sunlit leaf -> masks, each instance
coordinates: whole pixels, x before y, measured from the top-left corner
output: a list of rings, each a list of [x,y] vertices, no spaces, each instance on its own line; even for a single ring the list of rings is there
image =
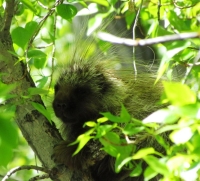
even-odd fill
[[[169,176],[169,172],[167,167],[166,164],[160,161],[159,160],[159,159],[154,156],[150,155],[146,156],[145,155],[144,159],[152,169],[158,173],[160,173],[167,176],[168,174]]]
[[[196,102],[196,96],[194,92],[186,85],[180,84],[182,83],[168,82],[164,82],[164,87],[165,93],[168,99],[172,104],[177,105],[181,105],[192,104]]]
[[[151,154],[153,154],[157,152],[153,149],[155,148],[142,148],[144,149],[140,149],[137,153],[133,155],[133,159],[139,159],[143,158],[148,155]]]
[[[33,95],[43,94],[47,94],[48,92],[48,90],[43,89],[39,88],[35,88],[32,87],[28,88],[28,94],[32,96]]]
[[[20,0],[23,4],[33,12],[36,14],[38,13],[37,9],[36,9],[30,0]]]
[[[193,135],[193,133],[190,127],[186,127],[179,130],[175,131],[173,131],[170,135],[170,137],[173,142],[177,144],[180,144],[185,143],[190,140],[190,139]]]

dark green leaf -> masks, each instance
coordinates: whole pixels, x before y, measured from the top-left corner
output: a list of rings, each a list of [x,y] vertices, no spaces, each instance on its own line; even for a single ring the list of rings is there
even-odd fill
[[[68,4],[61,4],[56,7],[57,13],[58,15],[67,20],[71,20],[77,13],[77,10],[75,6]]]
[[[39,69],[40,69],[44,68],[47,62],[47,55],[43,52],[39,50],[35,49],[36,50],[29,50],[27,56],[28,54],[28,58],[32,58],[30,59],[33,60],[34,64],[35,67]]]
[[[25,50],[29,40],[30,35],[29,37],[29,32],[23,28],[22,27],[18,27],[14,29],[11,33],[12,38],[13,42],[23,49],[24,50]]]

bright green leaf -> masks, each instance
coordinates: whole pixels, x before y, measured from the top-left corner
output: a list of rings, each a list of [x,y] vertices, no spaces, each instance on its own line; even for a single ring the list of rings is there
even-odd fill
[[[104,117],[97,119],[98,124],[99,123],[103,123],[108,121],[108,118]]]
[[[96,123],[92,121],[89,121],[85,123],[84,126],[87,125],[85,126],[91,127],[95,127],[96,125]]]
[[[165,93],[168,99],[172,104],[177,105],[181,105],[192,104],[196,102],[196,96],[194,92],[186,85],[180,84],[182,83],[168,82],[164,82],[164,87]]]
[[[135,167],[134,168],[130,174],[130,176],[135,177],[139,176],[142,172],[142,161],[140,161],[139,164],[135,165],[137,166]]]
[[[38,11],[37,10],[34,6],[30,0],[20,0],[23,4],[33,12],[34,12],[36,15]]]
[[[139,159],[143,158],[148,155],[150,154],[154,154],[157,152],[153,149],[155,148],[144,148],[142,149],[141,149],[136,153],[133,155],[133,159]]]
[[[101,113],[103,116],[107,118],[111,121],[117,123],[124,123],[125,122],[126,124],[127,120],[124,120],[119,117],[115,116],[109,112],[105,112],[107,113]]]
[[[173,131],[170,135],[171,140],[175,143],[177,144],[181,144],[185,143],[190,140],[190,139],[193,135],[193,133],[190,127],[186,127],[184,128],[183,128],[179,130]]]
[[[35,88],[31,87],[32,88],[28,88],[28,93],[31,97],[33,95],[44,94],[48,94],[48,90],[43,89],[39,88]]]
[[[77,154],[78,152],[79,154],[79,152],[88,142],[92,137],[91,136],[86,134],[84,134],[80,135],[77,139],[78,143],[79,142],[78,146],[76,150],[73,154],[73,156]]]
[[[148,155],[144,157],[144,159],[152,169],[158,173],[162,174],[166,176],[170,174],[169,173],[168,169],[166,165],[166,163],[161,162],[159,159],[154,156],[150,155]]]
[[[148,166],[145,170],[144,174],[145,178],[145,179],[149,180],[155,177],[158,173],[158,172],[154,170],[150,167]]]

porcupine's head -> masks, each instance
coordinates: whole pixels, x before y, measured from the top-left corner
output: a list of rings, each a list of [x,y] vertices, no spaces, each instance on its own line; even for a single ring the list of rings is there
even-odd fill
[[[61,119],[62,122],[68,124],[75,124],[79,123],[83,125],[84,122],[97,119],[99,116],[99,112],[104,112],[108,111],[111,112],[116,113],[120,107],[121,99],[123,99],[123,95],[119,92],[122,82],[118,79],[113,76],[113,74],[108,72],[105,68],[102,62],[94,61],[87,61],[79,60],[77,61],[73,60],[64,67],[64,70],[61,74],[55,86],[55,95],[53,103],[53,106],[56,116]]]

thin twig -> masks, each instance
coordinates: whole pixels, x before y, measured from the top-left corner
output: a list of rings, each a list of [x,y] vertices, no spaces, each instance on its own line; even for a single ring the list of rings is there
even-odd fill
[[[52,70],[50,78],[49,89],[51,87],[52,79],[53,79],[54,67],[55,54],[56,50],[55,41],[55,37],[53,40],[52,55],[51,61],[52,63]],[[57,19],[57,15],[55,12],[54,20],[53,35],[54,38],[56,35],[56,25]]]
[[[185,84],[188,77],[191,72],[193,67],[197,64],[200,59],[200,49],[199,51],[194,59],[193,64],[192,65],[188,67],[187,71],[183,80],[183,84],[184,82]]]
[[[99,32],[97,35],[100,39],[105,41],[117,44],[123,44],[129,46],[145,46],[150,45],[167,42],[178,40],[183,40],[191,38],[199,38],[200,36],[200,32],[183,33],[171,35],[167,35],[154,38],[145,39],[141,39],[131,40],[133,39],[120,38],[116,36],[112,35],[108,33],[103,32]]]
[[[57,0],[53,6],[49,11],[43,18],[39,23],[38,29],[37,30],[34,34],[30,40],[28,44],[28,46],[27,50],[30,48],[34,40],[38,34],[41,28],[49,16],[53,14],[55,11],[55,7],[62,3],[64,1],[62,0]]]
[[[50,170],[46,169],[47,168],[31,165],[27,166],[25,166],[17,167],[12,169],[8,172],[7,173],[5,176],[2,180],[2,181],[6,181],[9,177],[12,177],[10,176],[18,171],[23,170],[28,170],[32,169],[40,171],[47,173],[50,173]]]
[[[30,180],[29,178],[29,181],[35,181],[49,178],[49,174],[46,174],[42,175],[38,175],[34,177],[33,176]]]
[[[133,40],[137,39],[136,38],[135,33],[135,31],[138,21],[140,12],[143,4],[143,0],[141,0],[141,3],[137,12],[134,23],[132,31],[133,35]],[[135,47],[133,47],[133,66],[135,77],[137,76],[137,71],[136,62]],[[132,3],[134,3],[133,1]]]
[[[161,0],[158,0],[158,10],[157,14],[158,18],[158,22],[160,23],[160,9],[162,5],[161,4]]]

